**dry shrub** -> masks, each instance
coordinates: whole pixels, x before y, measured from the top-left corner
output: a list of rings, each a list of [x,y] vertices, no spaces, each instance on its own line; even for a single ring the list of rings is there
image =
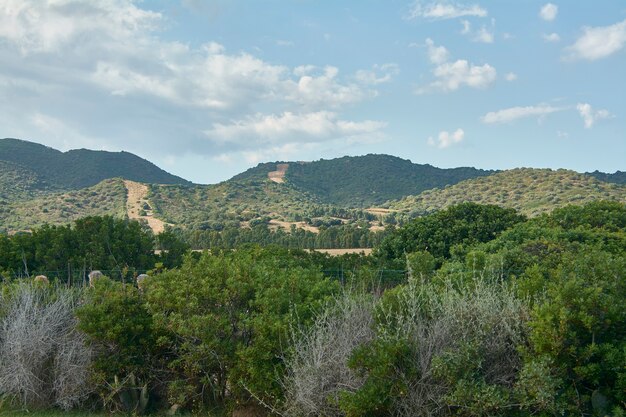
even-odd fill
[[[350,356],[355,348],[369,342],[374,339],[373,322],[374,302],[371,297],[351,294],[343,294],[328,309],[318,316],[311,328],[293,333],[294,352],[286,360],[287,375],[284,383],[286,399],[283,415],[304,416],[324,416],[329,417],[343,415],[338,407],[338,396],[343,391],[354,391],[362,385],[363,379],[357,375],[347,365]]]
[[[412,347],[415,372],[408,376],[399,371],[398,378],[403,378],[407,390],[406,395],[397,397],[393,407],[397,416],[406,417],[449,415],[449,395],[454,388],[437,374],[434,360],[449,359],[460,363],[465,347],[472,346],[480,363],[480,372],[486,383],[511,388],[522,365],[519,348],[527,339],[527,330],[528,313],[526,304],[515,296],[511,290],[497,283],[492,283],[479,279],[473,285],[460,290],[450,284],[442,290],[426,285],[410,283],[400,296],[401,309],[394,308],[384,312],[386,316],[379,330],[379,337],[399,339],[408,339]]]
[[[6,308],[0,320],[0,392],[13,397],[24,407],[43,407],[58,406],[66,410],[78,405],[89,393],[89,370],[91,363],[92,353],[83,335],[77,331],[74,311],[76,296],[72,290],[61,288],[43,288],[27,283],[14,285],[3,297],[2,302]]]

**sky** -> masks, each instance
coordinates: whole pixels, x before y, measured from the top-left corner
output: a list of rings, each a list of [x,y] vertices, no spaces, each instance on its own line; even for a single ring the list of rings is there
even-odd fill
[[[382,153],[440,167],[472,166],[487,169],[530,167],[612,172],[626,169],[626,2],[620,0],[535,1],[531,0],[316,0],[0,0],[0,137],[13,137],[41,143],[63,151],[79,148],[133,152],[172,173],[198,183],[217,183],[261,162],[329,159],[346,155]]]

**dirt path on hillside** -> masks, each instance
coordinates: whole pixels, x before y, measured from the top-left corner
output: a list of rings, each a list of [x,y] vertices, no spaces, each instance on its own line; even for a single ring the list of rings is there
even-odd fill
[[[127,195],[126,208],[129,219],[140,220],[145,220],[155,235],[164,231],[166,223],[159,219],[153,217],[153,210],[147,198],[148,190],[148,186],[144,184],[128,180],[124,180],[124,184],[127,190]]]
[[[272,181],[278,183],[284,183],[284,178],[286,173],[289,166],[289,164],[277,164],[276,167],[276,171],[269,172],[268,174],[268,178]]]

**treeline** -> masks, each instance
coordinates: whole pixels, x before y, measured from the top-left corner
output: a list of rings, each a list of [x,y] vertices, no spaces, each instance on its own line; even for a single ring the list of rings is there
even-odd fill
[[[182,257],[189,247],[170,232],[165,232],[155,236],[139,222],[120,219],[109,216],[92,216],[77,220],[73,225],[61,226],[44,226],[27,233],[19,233],[12,236],[0,234],[0,276],[5,278],[34,276],[40,274],[58,278],[66,282],[85,279],[88,273],[93,270],[102,270],[112,277],[129,279],[138,274],[155,268],[155,264],[170,268],[180,265]]]
[[[387,229],[380,231],[372,231],[367,226],[351,225],[344,225],[325,227],[320,227],[318,234],[294,226],[288,231],[282,229],[272,230],[265,221],[248,228],[230,227],[219,231],[213,230],[184,230],[176,231],[182,239],[195,249],[228,248],[236,248],[243,244],[252,243],[263,245],[277,245],[294,249],[345,248],[371,248],[378,245],[392,229]]]
[[[409,416],[623,416],[626,410],[626,205],[618,203],[600,202],[578,207],[570,206],[530,220],[509,209],[466,203],[416,220],[388,234],[371,255],[338,258],[277,247],[246,246],[185,256],[180,267],[155,269],[132,285],[115,277],[94,279],[90,287],[70,288],[25,280],[2,283],[0,306],[0,394],[13,406],[99,409],[136,413],[185,410],[223,415],[358,417]],[[407,276],[391,289],[380,283],[380,269],[406,268]],[[346,267],[345,285],[322,272],[332,265]]]

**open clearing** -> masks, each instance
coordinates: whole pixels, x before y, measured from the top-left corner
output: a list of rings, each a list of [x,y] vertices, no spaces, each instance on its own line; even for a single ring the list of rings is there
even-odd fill
[[[312,251],[324,253],[328,254],[332,256],[339,256],[347,254],[358,254],[362,253],[365,255],[371,255],[373,248],[349,248],[347,249],[313,249]]]
[[[147,199],[148,189],[147,185],[129,180],[124,180],[124,184],[127,190],[127,199],[126,204],[128,219],[141,220],[146,221],[148,225],[152,230],[155,235],[164,231],[166,223],[159,219],[153,217],[152,207]]]
[[[276,167],[276,171],[269,172],[268,174],[268,178],[272,181],[278,183],[284,183],[284,178],[286,173],[289,166],[289,164],[277,164]]]

